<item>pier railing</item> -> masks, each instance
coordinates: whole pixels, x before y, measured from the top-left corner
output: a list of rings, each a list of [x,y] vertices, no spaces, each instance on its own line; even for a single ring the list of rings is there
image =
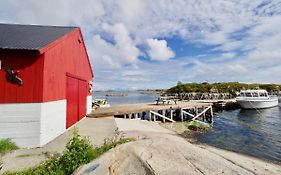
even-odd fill
[[[193,118],[189,119],[191,120],[198,120],[200,116],[201,118],[202,116],[202,121],[204,122],[208,121],[208,123],[213,124],[213,112],[212,105],[206,107],[203,106],[201,109],[202,110],[198,115],[198,111],[200,108],[197,107],[192,110],[195,113],[193,114],[184,110],[188,109],[187,110],[190,108],[181,108],[180,111],[180,118],[183,123],[184,119],[185,114],[186,115]],[[156,118],[157,117],[161,119],[164,123],[166,120],[172,122],[176,122],[173,118],[173,113],[176,111],[171,109],[172,110],[161,110],[162,112],[162,114],[158,112],[150,110],[149,112],[148,110],[148,120],[151,121],[157,121]],[[206,113],[209,111],[209,116],[207,121]],[[162,115],[166,113],[169,112],[169,115]]]
[[[170,104],[158,104],[148,103],[116,105],[111,106],[107,108],[101,108],[93,111],[92,114],[86,115],[89,117],[101,117],[108,116],[123,117],[126,119],[136,119],[152,121],[172,122],[179,121],[200,120],[207,123],[212,123],[213,119],[213,109],[212,107],[213,103],[196,101],[178,101],[177,104],[172,103]]]
[[[156,121],[155,115],[156,116],[157,116],[163,119],[173,122],[175,122],[171,117],[171,119],[163,115],[153,111],[149,111],[151,116],[152,113],[154,116],[154,121]]]

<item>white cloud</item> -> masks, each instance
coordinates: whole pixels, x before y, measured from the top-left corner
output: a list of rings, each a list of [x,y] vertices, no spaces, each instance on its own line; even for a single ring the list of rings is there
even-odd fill
[[[148,54],[150,56],[151,60],[161,61],[165,61],[170,59],[171,58],[175,57],[175,54],[170,47],[167,46],[167,42],[165,40],[151,39],[147,39],[147,43],[149,47]]]
[[[112,42],[109,42],[104,39],[99,35],[94,35],[93,38],[91,42],[92,47],[90,48],[92,49],[90,54],[92,59],[94,63],[98,62],[99,63],[104,64],[103,67],[109,66],[112,68],[121,68],[122,66],[127,64],[134,65],[138,63],[138,57],[139,57],[141,53],[137,47],[133,43],[132,39],[131,39],[127,30],[123,24],[114,24],[116,25],[106,27],[107,29],[108,35],[112,36],[113,40]]]
[[[49,0],[47,4],[37,0],[16,0],[6,1],[2,0],[0,4],[0,22],[57,25],[72,25],[81,27],[87,46],[88,51],[95,70],[95,84],[100,88],[111,88],[123,86],[132,87],[138,86],[143,87],[167,87],[179,80],[186,81],[261,81],[280,82],[280,78],[276,76],[281,74],[280,68],[281,62],[280,54],[281,50],[281,9],[280,0],[265,1],[253,0],[211,0],[207,1],[193,0],[179,0],[175,1],[167,0],[156,1],[144,0],[67,0]],[[199,46],[202,50],[210,46],[209,52],[197,53],[205,57],[198,56],[178,58],[178,54],[169,47],[166,38],[174,38],[183,39],[187,43]],[[150,60],[156,60],[159,62],[144,61],[139,57],[147,54]],[[166,72],[165,77],[160,73],[163,68]],[[187,68],[183,66],[188,64],[193,65]],[[149,46],[147,50],[141,49],[145,46]]]
[[[228,52],[220,54],[222,55],[222,58],[229,59],[231,59],[235,57],[237,55],[233,52]]]

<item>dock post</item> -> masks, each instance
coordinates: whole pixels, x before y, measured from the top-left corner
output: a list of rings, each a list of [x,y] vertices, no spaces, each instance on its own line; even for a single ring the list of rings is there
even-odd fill
[[[165,115],[166,111],[164,110],[162,110],[162,115],[166,116]],[[163,122],[165,123],[165,118],[163,118]]]
[[[212,104],[210,108],[211,118],[211,123],[213,126],[213,113]]]
[[[170,113],[170,117],[173,121],[173,110],[171,108]]]
[[[151,120],[151,111],[148,111],[148,118],[150,122]]]
[[[181,121],[183,122],[183,109],[181,107],[180,112]]]
[[[154,122],[156,122],[156,115],[154,113],[153,116]]]
[[[203,122],[205,122],[206,114],[206,112],[203,113]],[[202,106],[204,112],[204,109],[205,111],[205,106]]]
[[[126,119],[126,114],[124,114],[124,119]]]
[[[136,119],[140,118],[139,117],[138,113],[135,113],[135,117],[134,115],[135,119]]]
[[[127,114],[129,115],[129,119],[133,118],[132,117],[132,114]]]

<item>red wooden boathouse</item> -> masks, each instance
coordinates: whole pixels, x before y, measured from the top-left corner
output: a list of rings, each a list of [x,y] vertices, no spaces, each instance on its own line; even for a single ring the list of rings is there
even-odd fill
[[[91,82],[93,78],[93,74],[81,32],[81,30],[77,27],[40,26],[32,25],[0,24],[0,139],[5,138],[10,138],[22,147],[37,147],[45,144],[64,132],[68,128],[80,120],[91,111],[91,104],[92,100],[91,91]]]

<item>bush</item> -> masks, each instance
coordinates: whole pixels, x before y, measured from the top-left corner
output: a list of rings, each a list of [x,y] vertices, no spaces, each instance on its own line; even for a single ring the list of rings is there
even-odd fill
[[[181,93],[185,92],[187,93],[192,92],[209,93],[213,92],[224,93],[230,93],[234,95],[235,95],[235,92],[239,92],[240,90],[251,89],[265,89],[270,92],[271,91],[278,91],[281,89],[281,85],[275,84],[249,84],[236,82],[216,83],[210,83],[210,84],[206,82],[200,83],[187,83],[185,84],[181,82],[167,90],[167,93]]]
[[[1,140],[0,141],[0,154],[3,154],[13,150],[19,149],[18,148],[14,142],[13,142],[9,139],[3,139]]]
[[[19,172],[10,172],[3,174],[6,175],[62,175],[67,175],[71,174],[79,167],[84,164],[86,164],[98,157],[107,151],[121,144],[126,143],[133,140],[128,138],[123,140],[123,138],[118,141],[114,141],[106,142],[100,147],[94,148],[91,144],[88,138],[82,137],[78,134],[78,130],[74,128],[73,136],[71,140],[67,143],[66,148],[63,152],[61,156],[56,156],[58,157],[53,156],[49,158],[49,159],[39,166],[35,168],[29,168]]]
[[[66,174],[70,174],[80,166],[83,164],[87,163],[94,159],[96,156],[96,152],[92,145],[90,143],[89,139],[85,138],[81,138],[79,134],[78,133],[77,129],[74,129],[73,137],[67,145],[65,150],[59,160],[62,167],[61,167],[65,173]]]

